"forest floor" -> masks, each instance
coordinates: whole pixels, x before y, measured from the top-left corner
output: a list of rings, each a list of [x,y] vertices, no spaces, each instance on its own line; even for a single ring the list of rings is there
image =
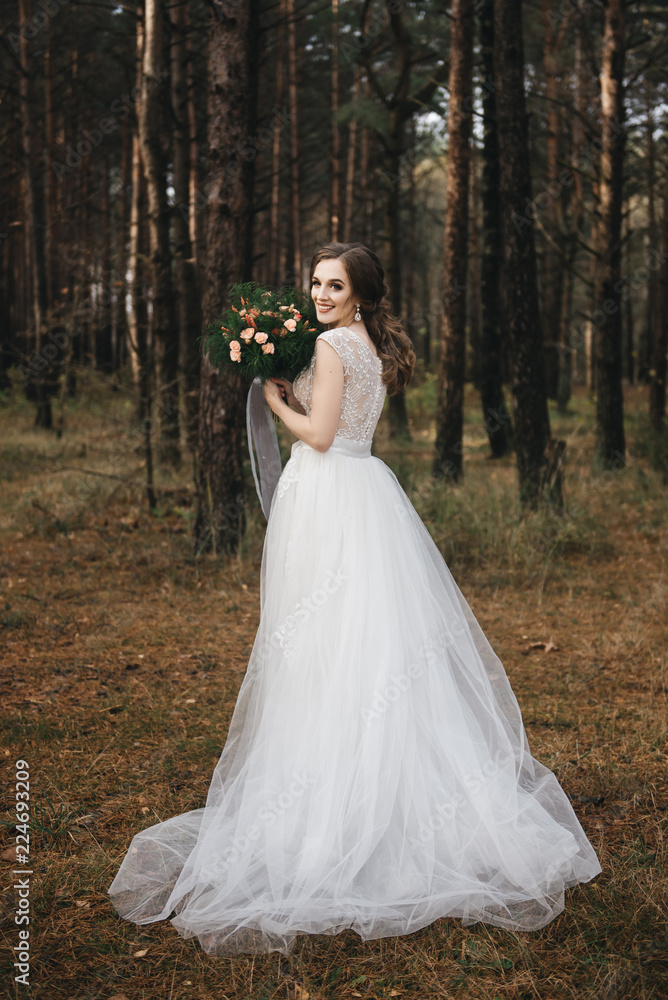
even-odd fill
[[[81,375],[79,398],[66,401],[62,437],[33,429],[33,409],[17,393],[0,404],[0,641],[3,771],[2,881],[3,997],[29,995],[13,981],[12,950],[18,942],[12,820],[16,760],[29,763],[31,806],[31,990],[34,1000],[238,1000],[372,998],[479,1000],[618,1000],[668,997],[668,882],[666,872],[668,780],[666,613],[668,609],[668,490],[645,456],[646,389],[625,387],[629,463],[612,474],[592,476],[594,403],[577,387],[568,415],[551,414],[553,433],[567,441],[566,514],[519,519],[514,457],[488,461],[476,392],[467,386],[465,476],[459,486],[431,485],[428,474],[433,438],[434,380],[421,378],[407,393],[413,442],[399,449],[388,440],[385,413],[373,449],[395,472],[432,533],[490,642],[503,661],[520,704],[532,754],[556,773],[599,857],[603,871],[593,882],[567,890],[564,913],[540,931],[520,934],[445,918],[412,935],[364,942],[351,930],[336,936],[299,936],[292,955],[208,957],[195,940],[184,941],[168,921],[142,928],[116,917],[106,892],[136,831],[204,804],[213,768],[221,752],[259,620],[259,575],[265,522],[248,475],[248,531],[237,557],[193,556],[190,532],[194,509],[189,461],[178,473],[159,469],[160,510],[150,515],[141,493],[142,465],[129,395],[90,372]]]

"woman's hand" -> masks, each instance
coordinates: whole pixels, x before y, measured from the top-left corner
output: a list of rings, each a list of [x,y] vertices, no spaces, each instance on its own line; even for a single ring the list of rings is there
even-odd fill
[[[297,401],[293,392],[292,383],[286,379],[278,377],[271,377],[271,381],[277,384],[281,398],[293,409]]]
[[[277,403],[283,399],[281,391],[277,382],[283,382],[286,380],[277,379],[273,377],[263,382],[263,390],[265,399],[270,408],[275,412],[277,412]]]

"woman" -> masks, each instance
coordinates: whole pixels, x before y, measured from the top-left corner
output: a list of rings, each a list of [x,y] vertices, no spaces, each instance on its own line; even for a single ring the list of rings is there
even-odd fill
[[[278,378],[265,383],[266,401],[297,437],[271,503],[262,561],[260,623],[223,752],[214,772],[205,807],[161,822],[136,835],[109,892],[120,915],[141,924],[170,917],[182,937],[196,936],[209,953],[291,951],[297,932],[334,934],[351,927],[364,939],[411,933],[446,915],[522,931],[541,928],[564,909],[564,887],[590,880],[601,871],[599,861],[554,774],[531,756],[519,709],[505,673],[433,541],[391,470],[369,450],[385,397],[408,383],[416,360],[408,338],[389,311],[383,271],[376,255],[360,244],[323,245],[311,264],[311,287],[319,321],[325,325],[310,365],[291,384]]]

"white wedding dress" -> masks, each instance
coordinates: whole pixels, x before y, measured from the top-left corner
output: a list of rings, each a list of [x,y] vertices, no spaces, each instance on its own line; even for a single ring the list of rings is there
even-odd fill
[[[140,925],[170,917],[183,938],[197,937],[205,951],[221,955],[275,951],[288,954],[298,933],[335,934],[350,927],[365,940],[414,932],[445,915],[520,931],[540,929],[564,910],[564,888],[593,879],[602,867],[555,775],[531,756],[517,702],[506,675],[432,539],[390,468],[371,453],[372,438],[385,398],[380,361],[363,339],[345,327],[320,334],[342,358],[345,375],[340,423],[332,446],[324,454],[296,440],[272,500],[262,559],[260,623],[227,738],[203,808],[170,818],[136,834],[109,891],[119,915]],[[309,412],[315,357],[294,382],[295,396]]]

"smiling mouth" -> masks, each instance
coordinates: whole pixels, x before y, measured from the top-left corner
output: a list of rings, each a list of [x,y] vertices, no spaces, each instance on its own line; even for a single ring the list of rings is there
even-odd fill
[[[317,307],[318,311],[324,312],[329,311],[335,307],[331,306],[326,306],[318,305]]]

